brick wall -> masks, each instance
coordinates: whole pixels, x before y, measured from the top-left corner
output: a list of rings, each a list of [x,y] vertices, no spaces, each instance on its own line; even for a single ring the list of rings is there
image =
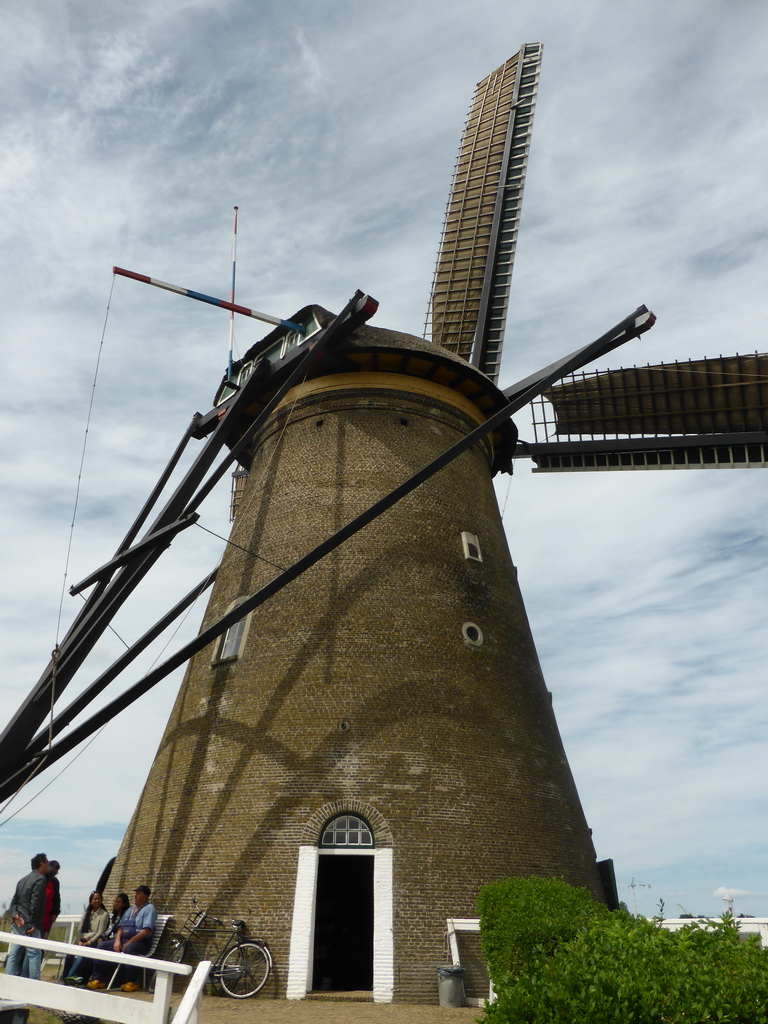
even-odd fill
[[[436,966],[444,962],[445,918],[473,916],[479,887],[507,875],[556,875],[600,893],[593,848],[561,743],[525,615],[491,483],[489,447],[479,444],[252,613],[243,654],[234,662],[215,664],[213,646],[192,659],[139,806],[126,834],[112,880],[115,887],[147,878],[161,907],[184,920],[193,894],[216,913],[243,916],[272,946],[277,970],[265,994],[284,995],[299,845],[318,842],[322,827],[335,808],[367,817],[378,845],[393,850],[394,998],[401,1001],[436,1002]],[[207,625],[286,566],[475,426],[445,388],[421,382],[422,394],[397,390],[397,375],[389,373],[356,387],[296,391],[264,427],[205,621]],[[479,536],[483,562],[464,558],[461,531]],[[482,645],[468,645],[461,628],[469,621],[482,629]]]

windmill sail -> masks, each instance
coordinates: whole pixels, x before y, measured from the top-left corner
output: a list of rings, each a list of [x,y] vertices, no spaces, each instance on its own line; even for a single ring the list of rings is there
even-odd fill
[[[549,389],[534,411],[536,442],[525,446],[526,452],[536,462],[538,471],[601,469],[746,467],[765,467],[768,448],[768,354],[757,353],[577,374]]]
[[[452,182],[434,276],[425,336],[431,335],[432,341],[465,358],[496,382],[498,377],[510,287],[543,46],[537,43],[524,45],[516,55],[478,84],[465,126]]]

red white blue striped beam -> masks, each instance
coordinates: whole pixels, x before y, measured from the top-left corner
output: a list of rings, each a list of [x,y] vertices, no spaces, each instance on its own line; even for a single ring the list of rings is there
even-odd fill
[[[113,274],[129,278],[200,301],[227,309],[233,312],[300,333],[304,333],[304,327],[297,323],[272,316],[240,305],[167,283],[151,277],[114,266]]]

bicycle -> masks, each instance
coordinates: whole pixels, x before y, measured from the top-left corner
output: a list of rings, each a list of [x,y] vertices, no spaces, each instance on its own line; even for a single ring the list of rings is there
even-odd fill
[[[232,919],[229,926],[231,933],[223,947],[215,954],[209,974],[209,983],[221,987],[231,998],[244,999],[256,995],[265,985],[272,967],[272,958],[267,944],[264,940],[242,938],[246,926],[244,921]],[[169,960],[179,963],[185,962],[189,953],[199,962],[207,958],[202,955],[194,940],[195,935],[203,931],[203,925],[207,920],[222,928],[224,923],[200,907],[197,898],[193,897],[194,911],[190,914],[181,931],[174,936]]]

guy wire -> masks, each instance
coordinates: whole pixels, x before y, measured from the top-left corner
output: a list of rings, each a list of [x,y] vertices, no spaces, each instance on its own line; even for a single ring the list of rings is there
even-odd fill
[[[78,508],[80,489],[82,480],[85,457],[99,371],[115,280],[113,274],[96,361],[85,427],[73,509],[66,555],[56,630],[56,648],[58,649],[60,634],[62,614],[72,548],[74,530]]]

